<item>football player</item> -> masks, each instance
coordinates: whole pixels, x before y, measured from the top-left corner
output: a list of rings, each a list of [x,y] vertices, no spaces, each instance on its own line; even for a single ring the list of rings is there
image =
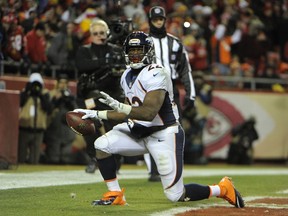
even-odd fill
[[[124,49],[127,68],[122,75],[121,80],[121,85],[124,91],[126,99],[125,104],[119,102],[103,92],[100,101],[110,106],[115,111],[103,111],[80,109],[73,110],[77,112],[84,112],[85,114],[82,118],[93,118],[105,120],[116,120],[124,122],[115,126],[111,131],[100,137],[95,141],[96,155],[98,162],[100,171],[108,187],[108,192],[104,194],[102,198],[92,202],[93,205],[126,205],[126,200],[124,194],[124,189],[121,190],[116,174],[116,165],[112,154],[118,154],[126,156],[131,156],[142,155],[149,152],[155,160],[159,172],[165,195],[171,202],[184,201],[192,201],[206,199],[212,196],[216,196],[225,199],[233,205],[237,207],[244,207],[244,203],[240,194],[234,187],[230,178],[224,177],[218,185],[209,186],[192,183],[184,186],[182,173],[183,169],[184,132],[178,120],[179,116],[178,109],[173,97],[173,87],[171,79],[163,66],[154,64],[154,51],[152,39],[146,34],[142,32],[133,32],[126,39],[124,43]]]

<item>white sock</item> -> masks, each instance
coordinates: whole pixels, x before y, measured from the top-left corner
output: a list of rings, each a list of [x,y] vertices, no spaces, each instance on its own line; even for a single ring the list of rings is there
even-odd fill
[[[210,188],[210,197],[215,196],[219,196],[220,194],[220,187],[217,185],[212,185],[214,186],[209,186]]]
[[[108,188],[109,191],[121,191],[121,189],[117,178],[114,180],[106,182],[106,184]]]
[[[107,186],[109,191],[121,191],[121,190],[117,177],[116,179],[111,181],[107,182],[106,183]],[[123,194],[123,198],[122,199],[126,201],[126,199],[124,195]]]

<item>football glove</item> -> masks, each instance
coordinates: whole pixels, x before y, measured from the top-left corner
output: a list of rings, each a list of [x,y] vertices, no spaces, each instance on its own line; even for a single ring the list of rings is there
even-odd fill
[[[107,112],[106,110],[102,111],[95,110],[81,109],[75,109],[72,111],[80,113],[84,113],[86,114],[82,116],[82,119],[86,119],[90,118],[92,119],[96,119],[103,120],[101,119],[107,120]]]
[[[104,92],[101,91],[100,94],[104,97],[99,99],[100,102],[105,104],[109,106],[114,110],[120,113],[123,113],[127,115],[131,112],[132,106],[122,103],[121,103]]]

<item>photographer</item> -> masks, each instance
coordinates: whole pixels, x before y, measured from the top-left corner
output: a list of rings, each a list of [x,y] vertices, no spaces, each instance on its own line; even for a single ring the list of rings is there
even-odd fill
[[[232,164],[252,164],[253,162],[253,142],[259,138],[259,136],[255,128],[255,125],[256,121],[254,117],[250,117],[250,118],[233,128],[231,132],[232,138],[232,139],[228,153],[227,163]]]
[[[73,163],[72,158],[72,144],[76,136],[74,132],[69,128],[66,122],[66,113],[71,110],[77,108],[76,97],[72,95],[68,86],[68,75],[61,74],[58,78],[54,89],[50,91],[50,96],[52,100],[53,108],[52,114],[49,115],[48,122],[49,125],[44,135],[44,142],[46,145],[46,155],[45,162],[53,164],[68,164]]]
[[[79,106],[88,109],[93,109],[97,106],[97,110],[110,108],[100,103],[94,104],[98,96],[99,98],[99,91],[104,91],[121,101],[123,101],[122,95],[122,91],[120,88],[120,76],[119,72],[124,70],[120,67],[125,67],[125,63],[121,48],[114,44],[108,43],[109,31],[109,27],[105,21],[98,19],[93,21],[90,26],[91,43],[83,46],[78,49],[76,56],[76,66],[80,75],[77,86],[77,96],[79,100]],[[103,121],[103,125],[99,121],[94,124],[98,130],[95,134],[84,137],[87,145],[87,154],[90,156],[91,160],[88,164],[85,171],[88,173],[94,173],[97,167],[97,163],[95,159],[95,155],[94,140],[113,127],[114,123]]]
[[[51,113],[52,107],[48,90],[44,88],[44,83],[42,77],[39,73],[32,73],[27,84],[25,88],[20,95],[20,107],[19,126],[18,159],[18,163],[23,163],[27,162],[31,164],[38,164],[41,152],[41,145],[43,141],[44,132],[47,127],[47,115]]]

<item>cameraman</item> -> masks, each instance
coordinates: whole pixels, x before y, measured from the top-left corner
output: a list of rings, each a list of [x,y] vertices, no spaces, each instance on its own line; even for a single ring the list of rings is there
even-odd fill
[[[47,127],[47,115],[51,113],[52,107],[48,90],[44,88],[44,83],[42,77],[39,73],[32,73],[27,84],[25,88],[20,95],[20,108],[19,125],[18,158],[18,163],[23,163],[27,162],[31,164],[38,164],[41,152],[41,145],[43,141],[44,132]]]
[[[125,63],[121,48],[114,44],[108,43],[109,27],[105,21],[98,19],[93,21],[90,26],[91,43],[83,46],[78,49],[76,56],[76,66],[79,72],[79,78],[77,86],[77,96],[79,100],[79,106],[88,109],[94,109],[97,105],[97,110],[105,110],[110,108],[100,103],[95,104],[96,99],[99,97],[99,91],[103,91],[123,102],[122,91],[120,87],[120,75],[118,71],[123,71],[123,68],[119,68],[119,62],[123,62],[123,67],[125,67]],[[96,121],[95,125],[98,129],[95,134],[84,137],[87,145],[86,150],[91,159],[87,166],[85,171],[88,173],[94,173],[97,167],[97,163],[95,159],[95,155],[94,140],[110,129],[115,125],[112,123],[107,121],[103,121],[104,124]],[[117,64],[117,68],[113,67]]]
[[[76,98],[71,92],[68,86],[68,75],[64,74],[59,75],[54,89],[50,91],[50,96],[52,100],[53,108],[52,114],[48,117],[48,127],[44,135],[44,142],[46,145],[46,155],[45,162],[53,164],[68,164],[73,163],[72,158],[72,144],[75,138],[76,138],[76,134],[69,128],[66,122],[66,113],[71,110],[77,108]]]
[[[255,127],[256,121],[256,120],[252,115],[251,117],[242,123],[234,127],[231,132],[232,138],[228,152],[227,163],[232,164],[252,164],[253,162],[253,142],[257,140],[259,137],[258,133]]]

